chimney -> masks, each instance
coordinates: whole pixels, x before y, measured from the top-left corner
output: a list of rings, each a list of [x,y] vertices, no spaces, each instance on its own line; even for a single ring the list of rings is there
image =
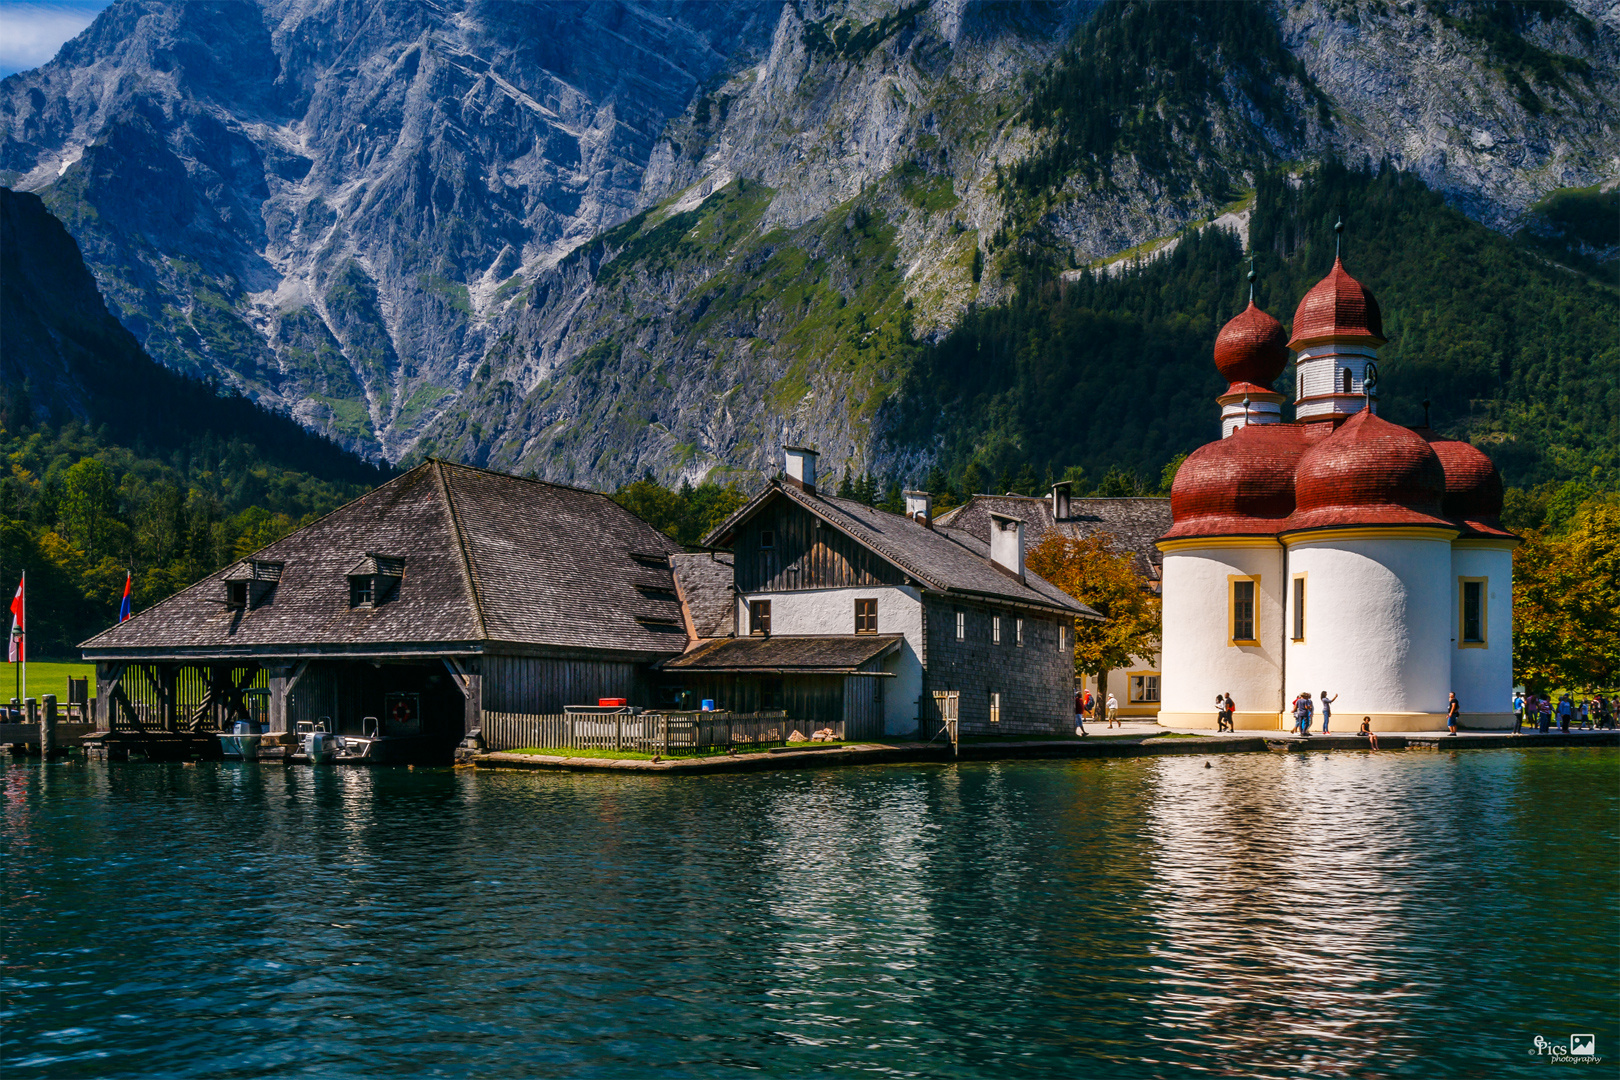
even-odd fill
[[[1071,498],[1072,484],[1068,481],[1055,483],[1051,489],[1051,504],[1052,514],[1055,521],[1067,520],[1071,515]]]
[[[990,557],[992,564],[1019,580],[1024,581],[1024,522],[1019,519],[991,512]]]
[[[800,488],[811,495],[816,492],[816,462],[819,453],[813,449],[791,446],[784,446],[785,462],[785,477],[788,483]]]
[[[930,492],[906,490],[904,494],[906,515],[913,520],[927,527],[932,529],[932,498]]]

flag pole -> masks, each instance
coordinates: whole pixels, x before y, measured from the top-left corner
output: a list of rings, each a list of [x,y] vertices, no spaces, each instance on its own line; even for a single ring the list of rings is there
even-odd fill
[[[26,570],[21,575],[20,591],[22,595],[22,611],[20,625],[22,632],[19,643],[20,676],[21,690],[18,695],[20,699],[26,692],[27,687],[26,676],[27,652],[26,638],[27,634],[26,627],[27,622],[26,611]]]

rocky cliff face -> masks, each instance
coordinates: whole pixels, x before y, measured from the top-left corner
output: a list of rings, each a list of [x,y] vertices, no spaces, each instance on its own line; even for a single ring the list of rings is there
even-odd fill
[[[917,468],[931,451],[885,440],[882,411],[919,340],[943,332],[969,303],[994,304],[1015,288],[1008,257],[1032,243],[1060,264],[1085,265],[1217,213],[1263,166],[1333,152],[1411,167],[1477,219],[1508,229],[1545,193],[1620,176],[1614,112],[1620,17],[1598,1],[1508,18],[1491,5],[1313,1],[1255,6],[1165,36],[1199,43],[1185,55],[1101,48],[1099,34],[1147,41],[1123,13],[1085,3],[845,2],[585,5],[267,0],[257,5],[119,1],[51,64],[0,83],[0,178],[41,193],[72,230],[118,316],[164,364],[220,377],[350,446],[393,459],[430,452],[604,486],[650,470],[661,477],[768,468],[782,436],[818,442],[834,467]],[[1042,119],[1030,111],[1042,88],[1123,84],[1159,95],[1104,120],[1131,138],[1101,137],[1074,118],[1096,104],[1073,94]]]

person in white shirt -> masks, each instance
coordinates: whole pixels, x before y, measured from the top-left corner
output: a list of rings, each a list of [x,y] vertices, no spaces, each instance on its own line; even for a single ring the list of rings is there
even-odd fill
[[[1122,727],[1123,725],[1119,723],[1117,714],[1118,704],[1117,700],[1114,694],[1110,692],[1106,700],[1106,707],[1108,722],[1108,727],[1112,728],[1117,725]]]

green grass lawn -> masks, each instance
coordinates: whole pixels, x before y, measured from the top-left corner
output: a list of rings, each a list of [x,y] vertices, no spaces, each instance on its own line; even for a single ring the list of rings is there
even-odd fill
[[[79,661],[30,661],[26,664],[27,687],[20,696],[24,698],[31,696],[38,698],[45,694],[55,694],[61,702],[67,701],[67,681],[69,677],[90,679],[89,694],[94,695],[95,665]],[[0,666],[0,700],[8,701],[17,694],[18,665],[6,663]]]

